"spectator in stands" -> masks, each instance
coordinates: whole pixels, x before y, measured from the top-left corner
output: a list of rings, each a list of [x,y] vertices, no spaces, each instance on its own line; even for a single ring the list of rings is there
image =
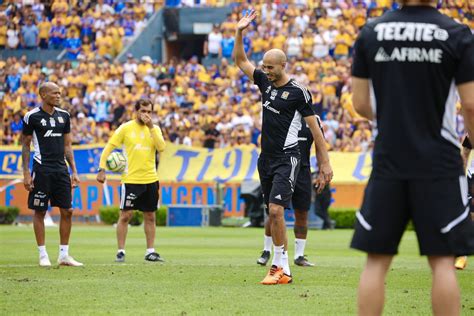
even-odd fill
[[[44,12],[41,16],[40,22],[38,24],[39,36],[38,34],[39,40],[39,47],[42,49],[46,49],[48,48],[49,40],[49,36],[52,25]]]
[[[81,50],[82,44],[81,40],[80,40],[78,31],[76,28],[72,28],[68,37],[65,42],[65,47],[67,52],[66,57],[67,59],[72,60],[77,60],[77,58]]]
[[[216,124],[215,120],[212,120],[209,125],[205,132],[204,141],[203,146],[206,148],[213,149],[215,148],[219,138],[220,134],[220,133],[216,128]]]
[[[125,40],[128,42],[130,42],[133,37],[135,33],[135,29],[136,25],[135,21],[132,18],[132,14],[130,13],[126,14],[125,13],[125,18],[122,22],[122,25],[121,25],[124,30]]]
[[[253,126],[253,120],[248,114],[244,114],[244,113],[241,107],[239,107],[236,112],[236,116],[234,116],[231,122],[232,126],[234,129],[240,126],[242,126],[244,131],[248,134]]]
[[[232,59],[232,53],[234,46],[234,38],[231,32],[227,30],[223,32],[223,38],[221,42],[219,57],[222,57],[228,59]]]
[[[10,124],[10,129],[13,135],[17,135],[21,134],[23,127],[23,121],[20,115],[20,112],[16,112],[14,115],[13,121]]]
[[[222,40],[223,38],[222,34],[220,31],[219,24],[214,24],[213,29],[209,34],[207,40],[204,45],[204,55],[209,57],[212,58],[218,58]]]
[[[99,123],[101,122],[108,121],[110,103],[108,99],[106,99],[106,94],[105,92],[101,92],[98,97],[98,98],[95,102],[93,109],[93,112],[95,112],[95,121]]]
[[[7,20],[6,16],[2,14],[0,14],[0,50],[6,48],[7,40],[7,30],[8,32]]]
[[[10,23],[8,27],[7,33],[7,48],[12,49],[16,49],[19,47],[20,41],[20,29],[19,25],[14,23]]]
[[[64,25],[62,24],[62,20],[61,18],[57,18],[54,25],[51,27],[49,35],[49,47],[55,49],[62,49],[63,47],[63,43],[66,37],[66,29]]]
[[[16,71],[12,68],[7,76],[6,81],[8,86],[9,92],[13,93],[14,92],[15,92],[20,88],[21,84],[21,74]]]
[[[90,41],[94,39],[94,29],[95,21],[91,11],[87,11],[81,19],[81,37],[88,37]]]
[[[136,75],[138,68],[138,66],[135,61],[132,54],[128,54],[126,63],[123,66],[123,81],[125,85],[129,90],[130,91],[134,84],[136,79]]]

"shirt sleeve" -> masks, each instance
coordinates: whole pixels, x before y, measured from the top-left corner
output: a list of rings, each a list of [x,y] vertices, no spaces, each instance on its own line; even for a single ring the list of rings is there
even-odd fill
[[[109,141],[109,143],[115,147],[121,147],[123,143],[124,137],[124,133],[125,135],[124,129],[125,129],[123,125],[121,125],[113,134]]]
[[[256,68],[254,71],[253,76],[253,80],[256,86],[257,85],[259,87],[260,91],[261,91],[266,88],[264,85],[267,81],[267,79],[265,73],[261,70]]]
[[[306,88],[302,87],[301,89],[302,93],[301,101],[297,103],[297,111],[303,116],[301,117],[306,117],[310,116],[315,115],[315,114],[312,108],[312,97],[310,93]]]
[[[70,116],[68,115],[66,115],[64,116],[65,120],[65,124],[63,133],[66,134],[70,133],[71,130],[70,125]]]
[[[33,126],[32,125],[30,119],[32,118],[30,117],[25,116],[23,119],[23,126],[22,133],[25,135],[32,135],[34,130]]]
[[[462,36],[460,40],[459,52],[461,52],[459,63],[455,77],[455,80],[457,85],[472,81],[474,81],[474,35],[472,35],[468,28],[465,28]]]
[[[370,78],[369,71],[369,67],[366,53],[364,45],[364,41],[366,40],[367,34],[367,27],[364,27],[361,31],[354,45],[353,63],[352,68],[352,76],[360,78]]]

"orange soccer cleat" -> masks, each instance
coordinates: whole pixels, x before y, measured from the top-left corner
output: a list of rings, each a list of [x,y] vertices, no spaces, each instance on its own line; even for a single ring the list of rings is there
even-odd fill
[[[282,277],[279,279],[278,284],[288,284],[292,283],[292,276],[290,275],[286,275],[288,274],[283,273]]]
[[[266,276],[260,283],[264,285],[274,285],[279,284],[280,279],[283,277],[284,273],[283,274],[283,269],[274,265],[272,265],[269,271]]]

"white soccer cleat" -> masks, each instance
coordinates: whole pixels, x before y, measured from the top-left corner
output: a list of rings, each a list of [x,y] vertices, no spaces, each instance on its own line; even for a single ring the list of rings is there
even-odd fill
[[[50,267],[51,265],[51,263],[48,256],[47,255],[45,256],[41,256],[39,259],[39,266],[44,267]]]
[[[76,267],[83,266],[83,263],[81,263],[75,260],[70,256],[66,256],[64,257],[59,257],[57,263],[58,261],[58,265],[63,266],[71,266]]]

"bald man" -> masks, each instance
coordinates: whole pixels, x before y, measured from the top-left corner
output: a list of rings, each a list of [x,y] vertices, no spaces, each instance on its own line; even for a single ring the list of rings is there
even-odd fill
[[[52,207],[60,207],[60,242],[58,264],[68,266],[83,266],[69,255],[68,248],[72,222],[72,202],[71,189],[79,184],[79,180],[72,150],[72,138],[70,132],[70,116],[68,112],[57,107],[61,104],[61,93],[59,88],[56,84],[49,82],[41,85],[38,91],[43,102],[42,106],[29,111],[24,117],[22,144],[22,151],[24,182],[25,189],[29,191],[28,202],[28,207],[34,211],[33,224],[39,252],[39,265],[45,267],[51,266],[45,243],[45,234],[44,219],[50,202]],[[30,174],[30,147],[32,140],[34,145],[33,168]],[[72,171],[71,178],[65,160],[66,159]]]
[[[321,189],[332,179],[332,169],[330,165],[323,135],[317,124],[313,110],[311,96],[307,89],[299,83],[289,77],[285,71],[286,61],[286,56],[282,50],[272,49],[266,52],[263,58],[262,70],[256,69],[246,56],[243,45],[242,32],[256,19],[256,11],[250,11],[238,22],[234,50],[235,64],[258,86],[262,96],[262,108],[263,114],[261,144],[261,152],[258,162],[258,170],[265,202],[269,215],[274,254],[270,270],[261,283],[266,285],[287,284],[293,281],[288,262],[286,224],[284,218],[284,209],[288,207],[294,191],[295,183],[300,167],[300,150],[298,144],[298,132],[302,126],[302,116],[308,126],[315,141],[317,158],[321,174],[318,180],[318,185]]]

